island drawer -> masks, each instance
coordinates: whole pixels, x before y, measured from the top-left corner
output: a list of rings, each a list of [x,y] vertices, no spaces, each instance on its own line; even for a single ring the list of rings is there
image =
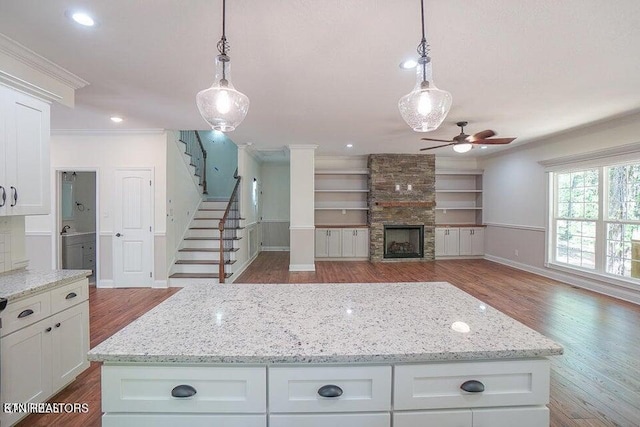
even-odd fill
[[[546,405],[549,400],[549,390],[550,368],[549,361],[545,359],[534,359],[530,360],[516,360],[444,363],[435,363],[420,365],[400,365],[395,367],[394,400],[394,409],[401,410],[461,408],[531,405]],[[466,391],[462,388],[472,390],[475,386],[477,391]]]
[[[271,415],[269,418],[269,427],[325,427],[329,426],[334,427],[390,427],[390,413],[364,413],[352,414],[346,413],[344,414],[321,414],[299,415],[290,414],[288,415]]]
[[[421,427],[426,426],[451,427],[549,427],[549,409],[545,406],[537,407],[520,407],[476,409],[439,410],[415,412],[396,412],[393,416],[393,427]]]
[[[233,413],[266,413],[266,367],[218,367],[196,366],[187,367],[155,366],[111,366],[107,365],[102,367],[102,411],[107,412],[131,412],[144,413],[148,412]]]
[[[325,366],[323,367],[275,367],[269,369],[269,404],[271,412],[285,412],[289,413],[308,412],[341,412],[364,411],[389,411],[391,406],[391,366],[373,366],[347,367]]]
[[[102,418],[102,427],[139,427],[143,426],[164,427],[189,426],[190,427],[210,427],[214,426],[233,427],[266,427],[266,415],[222,415],[166,414],[115,414],[107,413]]]
[[[57,312],[78,304],[88,299],[88,280],[87,278],[74,282],[52,290],[51,293],[51,302],[52,312]]]
[[[46,291],[20,300],[9,302],[6,308],[1,315],[2,321],[1,336],[5,336],[22,328],[37,322],[47,317],[51,314],[51,303],[50,292]]]

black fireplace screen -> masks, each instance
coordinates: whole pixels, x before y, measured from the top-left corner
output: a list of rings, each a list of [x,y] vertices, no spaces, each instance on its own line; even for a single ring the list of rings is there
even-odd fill
[[[424,254],[424,226],[420,225],[415,226],[409,225],[384,225],[384,258],[423,258]]]

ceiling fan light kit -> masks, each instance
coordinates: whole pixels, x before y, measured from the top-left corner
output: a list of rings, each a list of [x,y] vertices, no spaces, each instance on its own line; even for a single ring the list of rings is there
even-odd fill
[[[230,48],[226,38],[226,0],[223,0],[222,36],[217,45],[219,53],[215,61],[215,78],[212,86],[199,92],[196,97],[196,103],[199,111],[204,120],[208,122],[214,130],[225,132],[233,131],[245,119],[249,106],[249,98],[244,94],[236,90],[231,81],[230,57],[226,54]]]
[[[430,147],[420,149],[420,151],[430,150],[445,147],[452,146],[453,150],[458,153],[465,153],[471,150],[474,145],[481,145],[481,148],[486,148],[487,145],[504,145],[510,143],[517,138],[490,138],[497,134],[492,130],[486,130],[470,135],[464,134],[464,128],[469,123],[466,121],[460,121],[455,124],[460,128],[460,134],[456,136],[451,140],[446,140],[430,138],[420,138],[423,140],[441,142],[445,142],[446,144]]]
[[[422,38],[417,50],[420,56],[416,69],[416,84],[411,92],[400,99],[398,105],[401,114],[406,123],[416,132],[428,132],[437,129],[444,120],[450,110],[452,102],[452,97],[450,93],[437,88],[433,82],[432,75],[432,66],[431,59],[428,54],[429,48],[425,34],[424,0],[421,0]]]

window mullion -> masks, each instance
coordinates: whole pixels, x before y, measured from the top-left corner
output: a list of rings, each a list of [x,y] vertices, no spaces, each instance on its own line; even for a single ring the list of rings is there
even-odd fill
[[[605,272],[606,258],[606,247],[607,243],[606,238],[606,220],[608,217],[608,178],[606,172],[606,167],[601,167],[597,169],[599,174],[598,185],[598,191],[599,195],[598,200],[598,219],[596,223],[595,270],[599,272]]]

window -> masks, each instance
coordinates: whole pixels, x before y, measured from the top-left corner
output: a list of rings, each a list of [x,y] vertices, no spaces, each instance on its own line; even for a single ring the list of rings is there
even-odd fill
[[[564,171],[553,173],[552,225],[550,261],[568,267],[640,280],[640,163],[597,167],[579,170]]]

